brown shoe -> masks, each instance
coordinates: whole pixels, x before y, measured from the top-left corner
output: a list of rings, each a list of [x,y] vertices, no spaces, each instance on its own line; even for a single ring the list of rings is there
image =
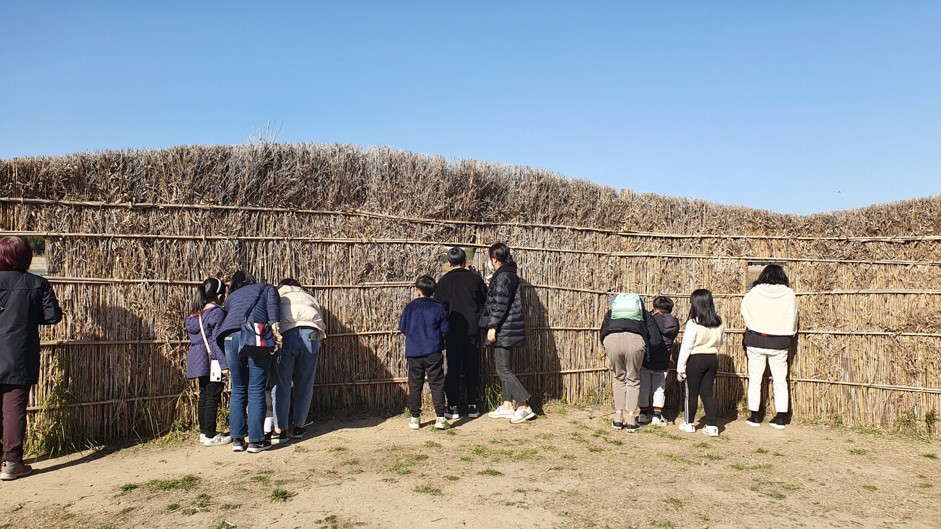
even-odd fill
[[[8,481],[9,480],[14,480],[29,475],[32,471],[32,467],[21,462],[4,461],[0,470],[0,480]]]

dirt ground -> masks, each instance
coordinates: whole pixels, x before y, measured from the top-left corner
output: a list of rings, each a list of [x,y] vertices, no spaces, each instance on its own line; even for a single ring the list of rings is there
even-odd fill
[[[720,438],[679,432],[675,426],[646,426],[634,435],[610,430],[610,415],[589,420],[585,409],[554,404],[534,421],[521,425],[485,418],[455,421],[456,427],[446,432],[433,431],[427,418],[421,431],[409,431],[406,417],[335,420],[313,424],[309,438],[258,454],[234,453],[228,447],[208,448],[196,445],[195,434],[117,450],[90,451],[33,463],[34,476],[0,484],[4,496],[0,527],[113,528],[147,527],[228,528],[439,528],[516,528],[854,527],[941,528],[941,443],[860,431],[793,424],[781,432],[766,425],[755,430],[739,420],[723,425]]]

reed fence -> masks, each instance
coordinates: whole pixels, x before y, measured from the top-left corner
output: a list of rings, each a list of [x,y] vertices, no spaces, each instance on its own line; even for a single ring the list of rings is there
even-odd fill
[[[440,271],[439,257],[446,245],[482,248],[503,240],[514,249],[523,281],[529,344],[516,356],[516,367],[539,398],[579,401],[595,394],[606,366],[597,333],[609,289],[674,297],[677,316],[684,320],[690,291],[704,286],[714,292],[731,337],[723,352],[717,395],[726,413],[742,408],[746,371],[739,306],[753,268],[772,261],[784,265],[799,297],[801,325],[789,379],[794,420],[838,421],[849,425],[937,433],[935,424],[941,403],[941,244],[941,199],[929,198],[822,215],[796,216],[608,188],[534,169],[425,156],[388,149],[314,144],[260,145],[92,153],[0,161],[0,234],[44,237],[49,277],[66,312],[63,322],[42,332],[42,378],[30,396],[31,434],[39,449],[54,448],[72,438],[105,441],[157,432],[193,420],[193,389],[183,378],[186,347],[182,321],[196,284],[209,274],[224,276],[245,267],[269,283],[293,276],[309,287],[324,307],[329,337],[323,347],[314,400],[315,412],[349,408],[402,409],[405,399],[403,339],[394,329],[416,275]],[[485,353],[483,371],[492,373],[492,359]],[[670,398],[675,406],[679,390],[671,384]]]

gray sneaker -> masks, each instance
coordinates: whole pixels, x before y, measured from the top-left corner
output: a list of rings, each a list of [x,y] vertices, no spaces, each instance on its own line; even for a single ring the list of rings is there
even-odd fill
[[[449,424],[445,416],[440,416],[436,418],[434,426],[435,430],[446,430],[450,428]]]
[[[3,481],[14,480],[29,475],[32,471],[31,467],[20,462],[3,461],[0,471],[0,479],[5,480]]]

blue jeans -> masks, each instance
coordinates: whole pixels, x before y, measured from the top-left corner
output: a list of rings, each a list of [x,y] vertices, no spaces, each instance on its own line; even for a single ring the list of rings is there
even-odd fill
[[[272,395],[275,427],[283,431],[289,427],[289,413],[291,402],[291,391],[293,383],[294,398],[293,424],[300,427],[306,423],[312,399],[314,379],[319,358],[320,338],[318,329],[308,327],[294,327],[283,334],[282,348],[277,356],[277,361],[273,368],[273,382]]]
[[[266,413],[266,403],[265,396],[272,356],[256,359],[240,355],[238,331],[227,336],[224,341],[224,348],[229,368],[231,381],[230,418],[231,435],[233,439],[244,439],[247,434],[250,442],[261,444],[264,440],[264,424]]]

